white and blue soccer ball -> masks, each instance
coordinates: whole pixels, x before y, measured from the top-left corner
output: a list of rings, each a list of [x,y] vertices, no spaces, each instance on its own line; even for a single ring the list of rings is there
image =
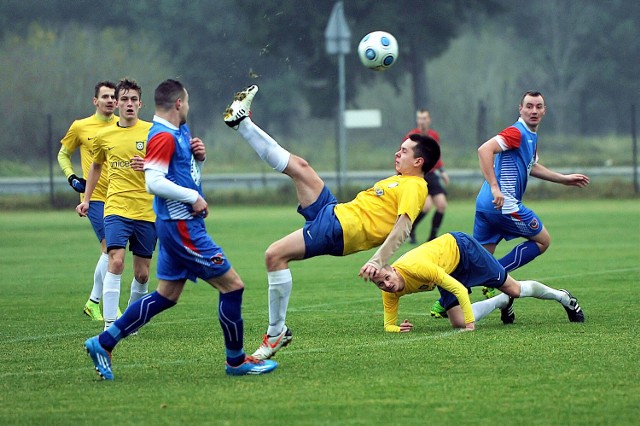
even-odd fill
[[[368,68],[378,71],[383,71],[395,64],[398,58],[398,43],[393,35],[384,31],[374,31],[364,36],[358,46],[358,54],[363,65]]]

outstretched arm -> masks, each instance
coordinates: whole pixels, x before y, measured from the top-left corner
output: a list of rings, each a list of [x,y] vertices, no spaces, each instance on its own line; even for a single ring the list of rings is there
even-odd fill
[[[539,163],[535,163],[532,167],[530,175],[540,179],[556,183],[572,186],[584,187],[589,184],[589,179],[586,175],[580,174],[562,174],[549,169]]]
[[[373,278],[384,265],[388,263],[389,259],[402,244],[409,235],[412,227],[411,220],[407,214],[399,216],[393,228],[383,243],[374,254],[361,269],[359,274],[365,281],[372,280]]]

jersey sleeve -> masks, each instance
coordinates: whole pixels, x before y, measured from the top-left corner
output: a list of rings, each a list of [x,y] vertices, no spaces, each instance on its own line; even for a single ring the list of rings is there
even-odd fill
[[[66,134],[61,140],[61,144],[71,153],[72,153],[77,149],[80,144],[78,137],[77,121],[74,121],[69,128]]]
[[[103,164],[106,160],[106,153],[103,147],[103,140],[99,132],[94,139],[92,148],[93,152],[93,162],[100,164]]]
[[[515,149],[519,148],[521,139],[521,134],[519,129],[514,126],[510,126],[499,133],[496,137],[500,146],[504,150]]]
[[[175,144],[173,135],[166,132],[161,132],[156,134],[148,141],[144,167],[144,169],[151,169],[159,171],[166,174],[168,171],[170,161],[175,151]]]
[[[417,217],[425,203],[427,195],[427,191],[426,182],[421,178],[419,179],[412,179],[402,183],[403,187],[402,191],[399,195],[398,208],[397,215],[400,216],[404,214],[407,214],[413,223]]]
[[[392,293],[382,292],[382,297],[384,313],[384,330],[387,332],[400,332],[400,327],[397,325],[399,297]]]
[[[438,283],[439,286],[455,295],[463,312],[465,323],[468,324],[475,321],[467,288],[454,278],[447,274],[443,273]]]

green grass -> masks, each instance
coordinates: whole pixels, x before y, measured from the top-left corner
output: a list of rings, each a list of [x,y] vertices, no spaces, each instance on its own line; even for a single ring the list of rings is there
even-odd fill
[[[227,377],[224,372],[224,348],[216,313],[217,295],[206,283],[188,284],[178,306],[160,315],[134,336],[124,340],[113,353],[115,382],[99,382],[81,343],[103,327],[82,315],[99,249],[87,221],[72,212],[3,212],[0,216],[0,268],[2,272],[2,296],[0,300],[0,424],[83,424],[112,422],[118,424],[223,424],[227,425],[284,424],[505,424],[636,424],[640,411],[638,291],[640,280],[640,203],[635,200],[531,201],[552,235],[550,251],[513,274],[516,278],[541,280],[552,287],[570,289],[579,299],[588,320],[583,324],[568,323],[564,310],[553,302],[528,299],[515,301],[516,324],[503,327],[497,312],[478,324],[475,333],[453,333],[447,321],[430,318],[428,311],[438,292],[408,296],[401,301],[400,314],[415,323],[411,334],[384,334],[379,289],[358,279],[357,272],[371,252],[341,258],[323,257],[293,264],[294,286],[287,322],[294,332],[294,342],[275,357],[281,363],[273,374],[257,377]],[[303,224],[293,207],[214,207],[213,211],[208,220],[208,230],[222,246],[246,283],[244,309],[246,350],[254,351],[267,324],[267,299],[263,252],[270,242]],[[451,203],[442,229],[472,232],[473,215],[472,201]],[[123,280],[121,306],[125,305],[132,271],[129,256]],[[505,253],[515,242],[501,243],[496,256]],[[429,226],[425,220],[418,233],[426,236]],[[481,292],[475,290],[471,299],[478,300]]]

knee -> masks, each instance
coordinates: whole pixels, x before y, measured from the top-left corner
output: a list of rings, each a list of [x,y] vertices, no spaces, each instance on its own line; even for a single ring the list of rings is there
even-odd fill
[[[118,257],[111,257],[109,260],[109,268],[110,272],[117,274],[122,274],[124,267],[124,260]]]
[[[280,254],[281,251],[278,248],[276,244],[271,244],[265,252],[265,264],[268,271],[272,271],[280,269],[279,266],[282,262],[282,258]]]
[[[536,245],[537,244],[541,254],[545,252],[549,247],[551,242],[550,238],[547,238],[540,241],[536,241]]]
[[[138,272],[135,274],[135,278],[140,284],[144,284],[148,282],[149,278],[149,271],[147,270],[145,271]]]

